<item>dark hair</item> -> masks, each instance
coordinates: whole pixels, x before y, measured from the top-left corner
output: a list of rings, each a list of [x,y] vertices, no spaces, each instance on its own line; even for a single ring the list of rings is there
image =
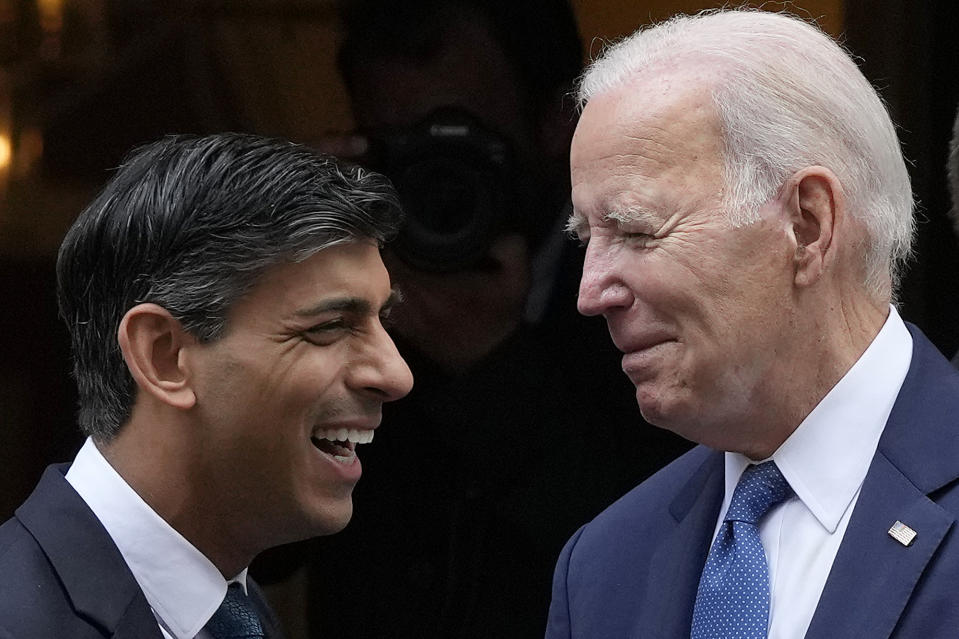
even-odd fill
[[[334,158],[289,142],[250,135],[226,133],[206,137],[172,136],[134,151],[94,201],[79,216],[61,244],[57,265],[59,310],[71,336],[74,361],[73,373],[79,389],[79,424],[83,432],[105,442],[113,438],[130,415],[135,394],[135,384],[123,360],[116,338],[121,317],[137,303],[154,302],[167,310],[200,341],[213,341],[223,334],[231,305],[254,285],[266,268],[284,261],[300,261],[325,248],[367,237],[381,244],[396,235],[401,215],[394,189],[384,177],[357,167],[340,166]]]
[[[403,2],[388,0],[340,0],[340,14],[347,36],[339,51],[338,64],[341,76],[350,90],[358,59],[365,57],[400,57],[415,61],[428,60],[439,53],[447,27],[454,16],[475,15],[486,20],[492,37],[500,46],[515,70],[526,92],[529,105],[538,113],[559,91],[571,90],[582,67],[582,48],[574,12],[567,0],[407,0]]]

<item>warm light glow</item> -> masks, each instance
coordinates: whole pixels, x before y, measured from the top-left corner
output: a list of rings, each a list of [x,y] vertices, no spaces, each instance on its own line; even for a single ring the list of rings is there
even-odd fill
[[[37,0],[37,6],[44,29],[59,29],[62,24],[63,12],[63,0]]]
[[[0,170],[4,170],[8,168],[11,162],[12,154],[12,146],[8,136],[0,134]]]
[[[37,7],[40,25],[43,35],[38,51],[41,57],[47,60],[56,60],[61,57],[62,49],[63,9],[63,0],[37,0]]]
[[[16,156],[12,168],[15,176],[24,177],[34,169],[43,154],[43,137],[41,129],[34,125],[28,125],[20,131],[16,140]]]

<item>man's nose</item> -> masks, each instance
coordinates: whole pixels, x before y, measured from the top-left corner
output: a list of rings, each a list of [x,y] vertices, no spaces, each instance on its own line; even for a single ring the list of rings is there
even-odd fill
[[[627,307],[630,303],[629,290],[619,277],[618,268],[615,258],[607,248],[591,244],[587,248],[577,302],[577,308],[582,315],[591,316],[604,314],[617,307]]]
[[[368,356],[365,361],[359,364],[354,372],[354,386],[362,388],[374,394],[384,402],[400,399],[409,393],[413,385],[413,376],[409,367],[401,355],[392,339],[385,329],[380,326],[373,336],[373,341],[368,346]]]

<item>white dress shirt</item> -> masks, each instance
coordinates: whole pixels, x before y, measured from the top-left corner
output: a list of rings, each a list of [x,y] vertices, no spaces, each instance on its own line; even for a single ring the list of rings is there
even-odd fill
[[[908,370],[912,355],[912,338],[895,309],[891,309],[881,330],[860,358],[820,402],[772,456],[795,495],[770,511],[759,525],[760,535],[767,557],[771,589],[769,639],[803,638],[811,621],[884,427]],[[725,457],[725,496],[716,527],[717,533],[741,474],[751,461],[741,454],[726,452]]]
[[[208,634],[201,630],[225,598],[228,582],[207,558],[155,512],[123,479],[104,458],[92,440],[88,438],[67,473],[66,478],[95,514],[116,545],[144,594],[166,639],[208,639]],[[239,581],[246,590],[246,569],[230,581]]]

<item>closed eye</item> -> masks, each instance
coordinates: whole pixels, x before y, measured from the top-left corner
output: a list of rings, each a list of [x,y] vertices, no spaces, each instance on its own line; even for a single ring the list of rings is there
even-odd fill
[[[638,232],[623,232],[621,235],[623,236],[628,244],[634,246],[641,248],[646,248],[652,245],[658,238],[654,235],[648,233]]]
[[[305,339],[311,343],[317,345],[330,345],[342,337],[344,333],[351,332],[354,326],[343,317],[332,320],[319,323],[308,328],[302,332]]]
[[[620,236],[625,238],[634,244],[644,245],[658,238],[651,231],[657,228],[658,219],[655,213],[643,207],[631,207],[621,211],[612,211],[603,216],[603,222],[607,224],[614,224]],[[646,231],[638,231],[633,229],[646,229]]]
[[[309,327],[305,332],[312,333],[321,333],[333,330],[340,330],[348,327],[347,322],[342,318],[325,322]]]

